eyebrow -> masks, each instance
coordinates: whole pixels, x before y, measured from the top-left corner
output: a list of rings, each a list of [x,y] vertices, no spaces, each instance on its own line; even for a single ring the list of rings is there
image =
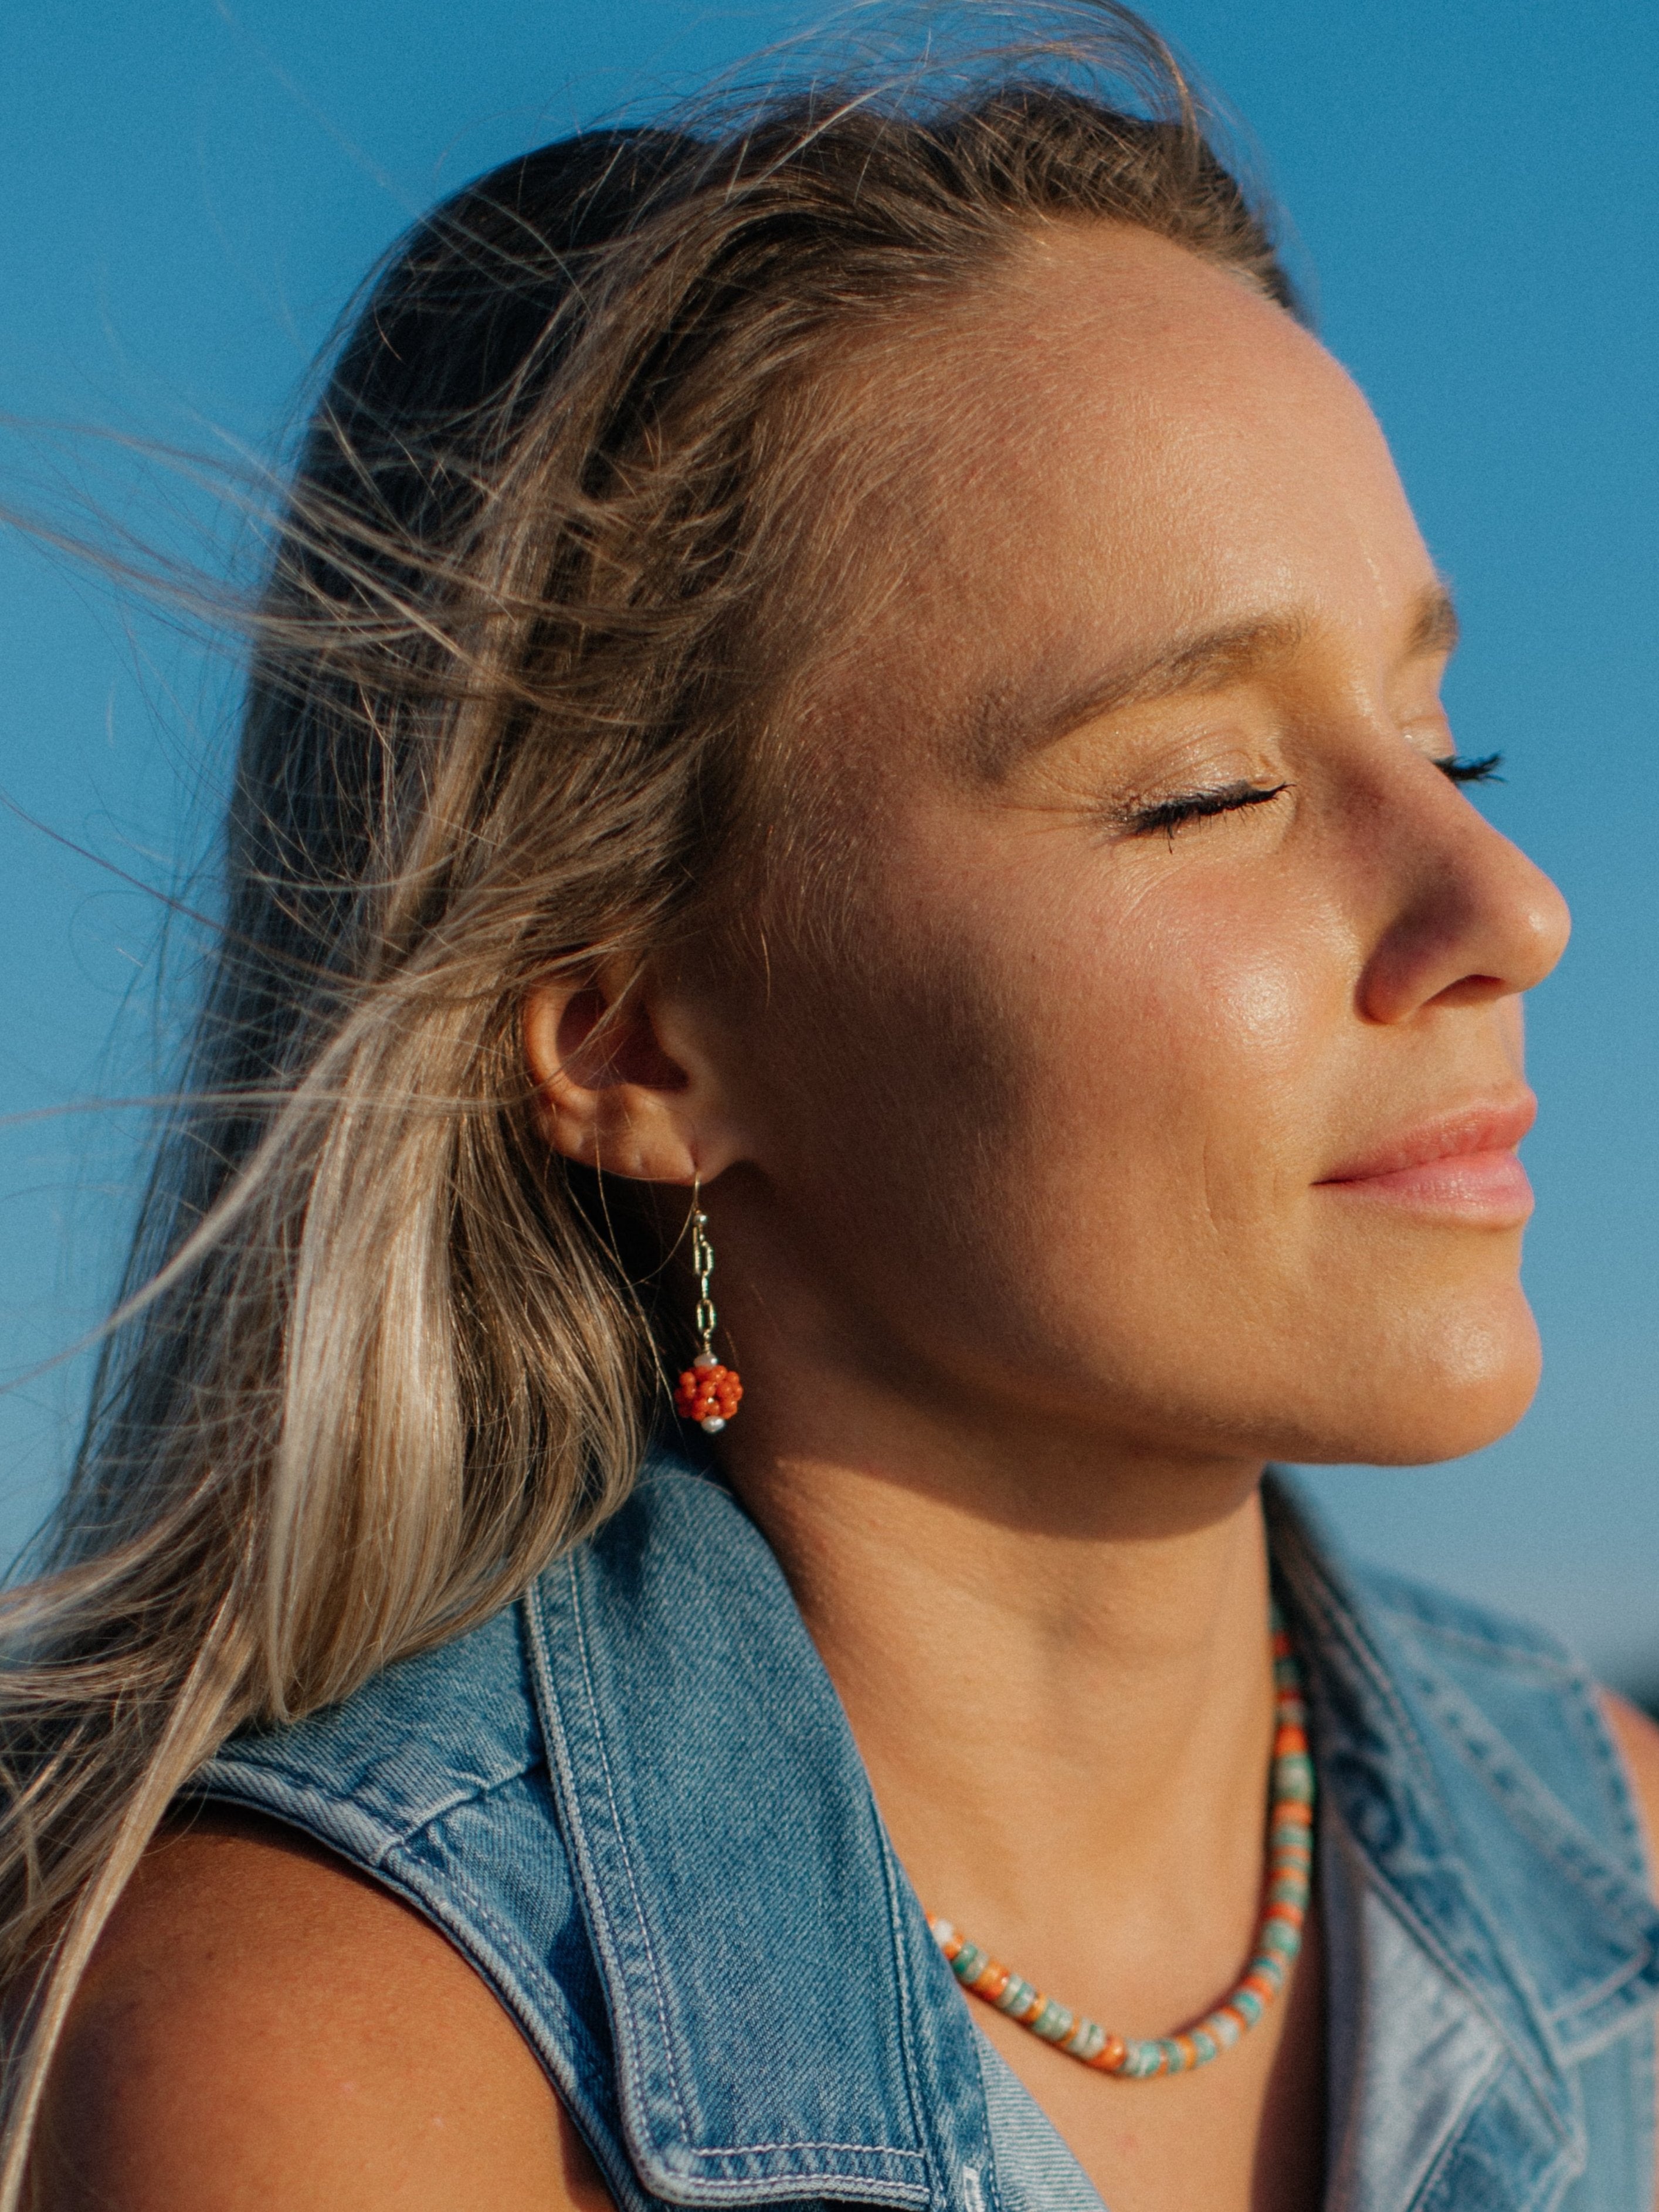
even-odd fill
[[[1034,705],[1029,697],[1012,697],[1006,685],[981,696],[968,720],[971,755],[981,772],[994,780],[1009,770],[1018,757],[1110,713],[1174,696],[1214,691],[1255,676],[1303,646],[1318,626],[1309,614],[1298,611],[1254,618],[1162,647],[1122,665],[1105,677]],[[1455,650],[1460,625],[1449,591],[1439,581],[1425,587],[1414,602],[1401,659],[1402,664]]]

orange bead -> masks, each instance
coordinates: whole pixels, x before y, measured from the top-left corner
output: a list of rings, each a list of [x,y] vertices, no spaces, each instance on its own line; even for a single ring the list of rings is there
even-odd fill
[[[718,1363],[705,1366],[693,1366],[679,1373],[673,1393],[675,1412],[688,1421],[704,1422],[714,1418],[726,1422],[735,1413],[743,1395],[742,1384],[735,1370]]]

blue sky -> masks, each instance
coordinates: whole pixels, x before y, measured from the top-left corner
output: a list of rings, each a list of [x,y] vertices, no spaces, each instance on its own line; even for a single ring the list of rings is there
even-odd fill
[[[1659,697],[1659,13],[1648,0],[1176,0],[1155,19],[1244,119],[1287,216],[1325,337],[1372,397],[1468,629],[1448,691],[1462,749],[1507,754],[1510,779],[1481,803],[1562,882],[1577,916],[1573,949],[1531,1006],[1532,1068],[1543,1109],[1527,1154],[1540,1197],[1527,1267],[1549,1360],[1537,1407],[1510,1439],[1449,1468],[1322,1473],[1316,1489],[1356,1547],[1547,1620],[1617,1679],[1659,1680],[1659,803],[1653,736]],[[671,0],[225,0],[18,10],[8,26],[0,113],[0,497],[92,498],[106,517],[185,556],[234,550],[234,520],[197,478],[145,459],[128,441],[234,461],[268,453],[291,419],[309,361],[369,262],[423,205],[472,173],[629,100],[652,100],[814,20],[802,7],[701,9]],[[234,667],[39,544],[0,544],[0,1374],[16,1377],[95,1325],[117,1261],[143,1127],[132,1111],[63,1109],[152,1091],[189,960],[188,935],[157,1000],[158,890],[187,890],[222,793]],[[40,1515],[70,1440],[84,1366],[70,1358],[0,1396],[0,1550],[9,1553]]]

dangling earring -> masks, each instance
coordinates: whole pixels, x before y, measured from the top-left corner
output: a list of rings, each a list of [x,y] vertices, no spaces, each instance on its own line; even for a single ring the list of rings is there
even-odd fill
[[[735,1413],[744,1391],[738,1371],[721,1364],[713,1349],[712,1339],[718,1322],[708,1285],[715,1261],[700,1199],[700,1179],[694,1178],[691,1261],[699,1291],[694,1322],[701,1345],[691,1365],[679,1375],[674,1398],[676,1410],[683,1418],[696,1421],[706,1433],[719,1433]]]

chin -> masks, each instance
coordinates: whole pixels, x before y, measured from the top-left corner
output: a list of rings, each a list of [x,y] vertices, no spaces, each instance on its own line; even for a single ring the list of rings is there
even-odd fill
[[[1478,1314],[1464,1310],[1413,1343],[1395,1332],[1393,1341],[1375,1347],[1358,1382],[1357,1401],[1335,1419],[1320,1449],[1286,1454],[1307,1463],[1419,1465],[1452,1460],[1486,1448],[1514,1429],[1533,1402],[1541,1370],[1541,1352],[1532,1312],[1517,1286],[1502,1301]]]

